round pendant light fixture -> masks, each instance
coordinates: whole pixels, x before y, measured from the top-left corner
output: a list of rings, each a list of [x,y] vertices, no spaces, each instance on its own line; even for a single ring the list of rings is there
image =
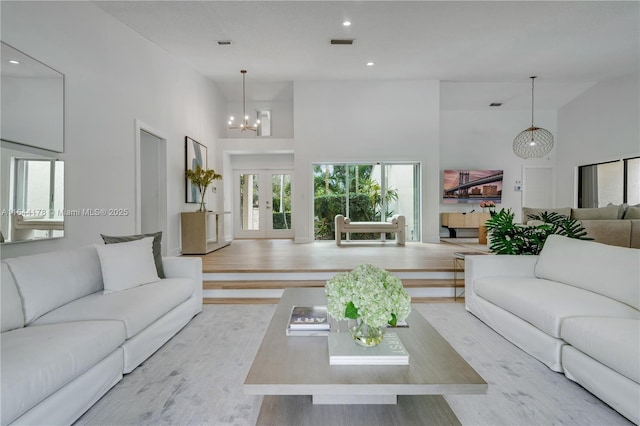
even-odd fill
[[[540,158],[546,155],[552,150],[554,142],[553,134],[545,129],[534,126],[534,81],[537,76],[531,76],[531,83],[532,90],[531,101],[531,126],[517,135],[513,143],[513,150],[515,154],[524,159],[535,158]]]

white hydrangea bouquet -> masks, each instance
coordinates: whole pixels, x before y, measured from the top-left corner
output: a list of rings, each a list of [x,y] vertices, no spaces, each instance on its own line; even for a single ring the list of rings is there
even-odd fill
[[[355,340],[364,346],[373,346],[379,343],[384,336],[384,331],[387,325],[395,326],[398,321],[406,319],[411,311],[411,299],[404,288],[399,278],[385,270],[369,264],[357,266],[352,272],[339,273],[327,281],[325,289],[327,300],[328,313],[337,320],[355,319],[359,320],[358,325],[351,330]]]

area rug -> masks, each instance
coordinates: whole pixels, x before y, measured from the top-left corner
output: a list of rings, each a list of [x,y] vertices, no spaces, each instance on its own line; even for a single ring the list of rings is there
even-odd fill
[[[243,394],[243,383],[267,326],[275,310],[275,305],[205,305],[203,312],[138,368],[129,374],[78,420],[77,425],[255,425],[263,397]],[[489,384],[488,394],[447,396],[447,401],[463,425],[631,425],[627,420],[591,394],[561,374],[554,372],[501,337],[464,309],[464,305],[453,303],[413,304],[414,306],[449,342]]]

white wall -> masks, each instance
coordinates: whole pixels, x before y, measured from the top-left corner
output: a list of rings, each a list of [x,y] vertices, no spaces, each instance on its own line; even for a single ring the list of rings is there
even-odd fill
[[[437,241],[439,237],[438,177],[439,173],[439,82],[422,80],[418,81],[306,81],[294,82],[295,185],[293,199],[293,221],[296,225],[295,242],[313,242],[313,197],[312,164],[322,162],[366,161],[418,161],[422,163],[422,241]]]
[[[69,209],[100,208],[135,209],[135,120],[139,119],[168,136],[168,234],[162,239],[170,254],[177,254],[179,247],[179,213],[183,210],[195,210],[196,204],[185,204],[184,161],[184,136],[188,135],[209,147],[209,157],[215,152],[215,141],[226,132],[226,105],[215,84],[189,68],[92,4],[85,2],[2,2],[2,40],[65,74],[65,153],[59,157],[65,160],[65,207]],[[135,214],[122,217],[66,217],[65,238],[55,241],[2,245],[2,257],[8,257],[100,242],[100,233],[119,235],[135,233]],[[209,158],[210,164],[223,161]]]
[[[522,203],[522,193],[514,190],[515,180],[522,180],[522,165],[555,165],[556,144],[548,156],[540,159],[522,159],[514,154],[512,146],[515,136],[530,126],[531,110],[514,111],[497,109],[493,111],[441,111],[441,131],[439,188],[442,188],[442,171],[448,169],[500,169],[504,171],[502,203],[497,208],[511,208],[515,215],[515,220],[520,221]],[[535,124],[548,130],[555,136],[557,135],[557,117],[555,111],[535,110]],[[480,211],[479,204],[442,204],[442,194],[438,193],[441,212],[467,212],[473,209]]]
[[[562,205],[576,206],[577,200],[576,166],[596,163],[640,155],[640,75],[636,73],[599,83],[560,109],[558,113],[557,190],[557,202]]]

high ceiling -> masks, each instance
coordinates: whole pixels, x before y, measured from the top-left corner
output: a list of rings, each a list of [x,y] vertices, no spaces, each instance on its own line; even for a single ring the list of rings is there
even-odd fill
[[[637,71],[640,63],[640,3],[636,1],[342,1],[101,1],[98,6],[160,47],[218,83],[227,99],[239,99],[241,87],[240,69],[247,69],[247,95],[255,100],[282,99],[291,95],[290,82],[301,80],[435,79],[443,81],[443,107],[486,106],[491,101],[503,101],[507,108],[527,108],[530,104],[530,75],[536,75],[536,106],[558,108],[598,81]],[[330,45],[331,38],[354,39],[353,45]],[[231,45],[218,45],[220,40],[231,40]],[[353,23],[348,27],[341,25],[346,19]],[[368,61],[376,62],[374,66],[365,66]]]

